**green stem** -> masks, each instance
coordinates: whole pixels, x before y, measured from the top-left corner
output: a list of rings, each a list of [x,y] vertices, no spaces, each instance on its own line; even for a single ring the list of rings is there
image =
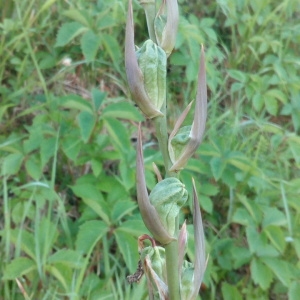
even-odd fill
[[[178,242],[177,240],[170,243],[166,246],[165,247],[166,260],[167,276],[167,280],[169,295],[169,299],[174,300],[180,300],[180,288],[179,283],[178,262]]]

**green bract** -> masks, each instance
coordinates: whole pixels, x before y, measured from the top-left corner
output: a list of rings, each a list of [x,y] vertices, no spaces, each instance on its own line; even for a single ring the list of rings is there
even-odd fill
[[[158,110],[160,110],[165,100],[166,94],[166,71],[167,59],[166,54],[163,49],[156,45],[153,41],[149,39],[143,45],[136,53],[139,67],[143,75],[145,89],[154,107]]]
[[[180,156],[186,146],[190,140],[190,138],[191,126],[185,126],[181,128],[180,128],[178,132],[171,140],[171,146],[173,146],[169,148],[169,153],[172,163],[176,163],[175,162]]]
[[[180,209],[188,199],[188,193],[183,183],[182,183],[176,178],[167,178],[159,182],[154,188],[150,194],[149,198],[150,202],[155,208],[159,216],[162,223],[171,236],[174,236],[175,230],[175,218],[178,216]]]

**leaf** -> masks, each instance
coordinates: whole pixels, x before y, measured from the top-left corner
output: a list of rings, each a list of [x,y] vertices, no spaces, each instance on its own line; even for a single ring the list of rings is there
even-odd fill
[[[223,297],[224,300],[243,300],[242,296],[238,290],[236,286],[233,286],[225,282],[223,283],[221,288]]]
[[[105,49],[111,58],[112,62],[114,62],[117,69],[119,69],[119,65],[115,63],[118,62],[119,62],[121,58],[120,46],[119,44],[113,35],[106,34],[102,34],[102,39]]]
[[[14,244],[19,246],[22,251],[23,251],[29,256],[34,259],[36,259],[35,252],[36,251],[35,247],[35,243],[33,234],[23,229],[13,229],[10,234],[11,240]]]
[[[210,197],[206,196],[207,195],[200,194],[199,198],[200,206],[203,210],[211,214],[213,210],[213,203]]]
[[[268,237],[271,242],[279,252],[283,254],[284,251],[286,246],[286,243],[284,234],[280,227],[270,225],[265,228],[264,231]]]
[[[80,44],[81,42],[81,48],[84,56],[87,62],[89,62],[94,61],[97,53],[101,44],[101,40],[99,36],[95,34],[92,30],[87,30],[89,31],[85,32],[81,38]]]
[[[264,100],[266,107],[267,110],[271,115],[276,116],[278,111],[278,103],[276,99],[277,98],[275,98],[271,96],[269,96],[265,94],[264,96]]]
[[[105,92],[103,92],[96,88],[93,88],[92,91],[92,99],[94,107],[95,112],[97,112],[99,109],[103,101],[106,97],[107,93]]]
[[[25,164],[25,167],[27,172],[33,179],[38,180],[39,180],[42,174],[42,170],[41,165],[37,158],[34,156],[30,156],[27,160]]]
[[[90,15],[87,11],[74,8],[75,9],[70,9],[66,11],[63,12],[63,15],[69,18],[74,20],[75,21],[81,23],[83,26],[90,27],[91,16]]]
[[[81,268],[83,265],[83,258],[81,253],[74,250],[68,249],[61,249],[56,252],[48,258],[48,263],[53,264],[59,263],[72,268]]]
[[[103,111],[102,117],[106,118],[107,117],[116,118],[120,118],[128,120],[130,120],[138,122],[142,121],[144,118],[141,114],[134,106],[127,102],[119,102],[117,103],[111,104],[106,107]]]
[[[74,39],[77,36],[86,30],[86,28],[82,26],[83,25],[77,22],[70,22],[68,23],[64,23],[60,28],[57,35],[56,40],[54,47],[60,47],[64,46]]]
[[[289,287],[290,285],[291,275],[289,271],[289,269],[288,262],[286,261],[281,260],[277,258],[276,259],[267,257],[262,257],[261,259],[273,272],[282,283],[284,286]]]
[[[270,269],[262,263],[259,259],[255,258],[253,258],[250,265],[251,275],[252,278],[254,282],[260,286],[263,290],[267,290],[270,286],[270,285],[273,280],[273,275]]]
[[[5,175],[13,175],[17,173],[18,173],[22,164],[23,158],[24,157],[23,154],[19,153],[14,153],[6,156],[3,161],[2,170],[2,174]]]
[[[54,154],[56,149],[56,138],[55,137],[51,138],[43,139],[43,144],[42,142],[40,148],[41,164],[42,168],[44,167],[49,160]]]
[[[81,184],[77,184],[71,187],[74,193],[83,200],[85,204],[92,208],[102,219],[106,224],[110,224],[109,214],[109,210],[107,204],[104,200],[102,194],[96,187],[91,184],[87,183],[83,183]]]
[[[24,257],[18,257],[11,261],[6,267],[4,271],[3,278],[5,280],[12,280],[22,276],[36,269],[36,265],[34,261],[28,258]]]
[[[228,70],[228,73],[230,77],[240,82],[246,83],[245,82],[247,81],[247,77],[246,74],[238,70],[236,70],[230,69],[232,70]]]
[[[222,175],[223,172],[226,167],[226,163],[222,158],[218,157],[213,157],[210,162],[211,167],[213,175],[216,181],[219,180]]]
[[[130,271],[132,273],[136,271],[137,263],[137,259],[139,256],[138,251],[138,247],[137,238],[135,238],[131,235],[127,233],[123,232],[118,228],[114,232],[118,246],[119,251],[121,252],[126,264],[126,265]]]
[[[267,227],[269,225],[274,225],[281,226],[286,224],[287,222],[286,218],[283,212],[274,207],[265,207],[264,210],[263,227]]]
[[[130,220],[123,222],[122,225],[118,230],[129,234],[137,237],[141,235],[149,232],[144,223],[142,220]]]
[[[96,119],[94,115],[88,112],[84,111],[82,111],[78,116],[78,121],[80,129],[81,135],[81,137],[84,143],[87,143],[93,131],[94,127],[96,123]]]
[[[77,95],[73,95],[71,94],[59,98],[60,102],[60,106],[64,107],[62,108],[76,109],[80,111],[85,111],[91,113],[89,114],[93,114],[93,110],[91,105],[88,101]]]
[[[123,124],[119,121],[113,118],[106,117],[104,120],[105,120],[105,124],[108,131],[114,143],[119,151],[126,156],[128,152],[131,147],[129,140],[128,132],[125,128]]]
[[[102,221],[94,220],[90,221],[88,221],[81,225],[79,229],[75,244],[76,244],[76,250],[85,254],[91,251],[108,230],[108,228],[106,224]]]
[[[102,162],[98,160],[94,159],[91,160],[91,165],[93,173],[95,176],[95,177],[99,176],[102,171],[103,167]]]
[[[257,92],[253,97],[252,99],[252,103],[254,108],[258,113],[263,107],[264,103],[264,99],[261,94]]]
[[[289,288],[288,295],[288,299],[291,300],[298,300],[299,298],[300,292],[300,288],[299,281],[296,281],[292,282],[292,283]]]
[[[111,217],[114,224],[122,218],[133,211],[137,206],[138,205],[131,201],[120,201],[116,202],[112,210]]]

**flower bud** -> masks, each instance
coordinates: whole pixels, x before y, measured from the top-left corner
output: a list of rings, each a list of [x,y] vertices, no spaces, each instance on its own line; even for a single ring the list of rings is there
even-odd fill
[[[175,233],[175,220],[179,213],[180,209],[188,199],[188,193],[183,183],[181,183],[177,178],[171,177],[163,180],[157,183],[150,194],[149,198],[150,202],[154,207],[159,216],[160,220],[167,231],[173,237]]]
[[[166,72],[167,60],[166,55],[163,49],[156,45],[153,41],[149,39],[143,45],[136,53],[138,60],[138,64],[141,71],[143,75],[144,86],[148,96],[153,106],[158,110],[160,110],[165,100],[166,94]]]

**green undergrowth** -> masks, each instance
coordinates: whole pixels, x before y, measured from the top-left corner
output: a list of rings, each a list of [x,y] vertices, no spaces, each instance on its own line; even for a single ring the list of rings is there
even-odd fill
[[[148,123],[130,100],[124,71],[124,27],[128,1],[77,1],[73,3],[57,0],[39,1],[0,1],[1,20],[0,25],[0,162],[1,166],[0,239],[0,299],[147,299],[145,281],[131,286],[126,281],[126,276],[135,272],[138,261],[137,237],[147,232],[137,209],[135,183],[135,147],[137,124],[142,121]],[[181,175],[188,190],[192,191],[191,176],[197,181],[199,199],[204,221],[208,259],[207,269],[198,299],[250,299],[299,299],[300,220],[299,188],[300,184],[300,99],[299,66],[300,26],[297,21],[300,11],[298,0],[273,1],[219,0],[214,2],[180,1],[181,16],[176,48],[170,59],[169,76],[169,93],[170,129],[186,105],[195,97],[200,45],[204,45],[206,50],[209,105],[207,129],[204,141]],[[156,154],[157,141],[152,136],[153,128],[149,127],[143,139],[147,181],[149,190],[156,184],[151,162],[162,165],[162,158]],[[146,38],[145,23],[136,25],[136,41]],[[190,240],[187,257],[193,261],[192,227],[188,226]],[[183,209],[182,218],[191,223],[191,203]],[[135,21],[143,14],[135,2]]]

